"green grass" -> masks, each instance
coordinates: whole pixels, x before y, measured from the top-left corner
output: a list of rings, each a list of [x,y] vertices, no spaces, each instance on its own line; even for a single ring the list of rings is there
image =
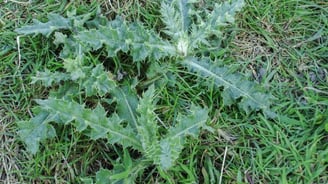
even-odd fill
[[[144,175],[140,176],[139,183],[217,183],[222,176],[222,183],[328,183],[328,134],[325,130],[325,126],[328,122],[328,19],[328,3],[322,0],[311,1],[281,0],[248,0],[242,12],[239,13],[235,24],[226,28],[223,41],[219,45],[224,48],[224,52],[212,54],[216,57],[234,65],[234,69],[240,71],[250,78],[256,80],[276,97],[274,108],[280,116],[273,120],[267,119],[259,113],[246,114],[233,107],[223,107],[220,98],[220,93],[213,87],[208,89],[194,77],[185,77],[167,78],[169,86],[160,88],[158,92],[160,98],[158,111],[165,115],[161,119],[169,120],[176,117],[174,109],[184,109],[185,105],[191,102],[209,107],[211,119],[209,124],[216,130],[213,134],[204,131],[198,140],[190,139],[174,168],[167,172],[158,173],[152,168],[148,168]],[[22,4],[12,1],[0,1],[0,63],[0,135],[1,139],[0,156],[0,183],[79,183],[81,178],[92,176],[102,167],[111,168],[111,162],[121,154],[120,150],[101,141],[91,141],[69,127],[58,127],[57,131],[58,137],[43,144],[42,150],[35,155],[30,155],[25,149],[16,133],[17,129],[15,122],[31,117],[30,109],[35,105],[33,99],[46,97],[49,89],[36,84],[30,84],[32,76],[46,68],[54,71],[61,68],[62,62],[57,57],[51,42],[40,36],[32,37],[20,37],[20,48],[17,44],[17,35],[13,30],[31,22],[31,18],[44,20],[48,12],[57,12],[62,14],[75,8],[81,13],[95,9],[99,3],[104,14],[111,18],[117,13],[124,14],[128,20],[141,20],[147,26],[161,30],[161,23],[158,18],[159,3],[144,1],[125,1],[119,4],[98,0],[93,3],[71,2],[60,3],[49,1]],[[166,70],[179,71],[180,76],[185,76],[184,71],[178,68],[167,68]],[[137,72],[126,64],[123,70]],[[213,1],[208,0],[206,5],[210,6]]]

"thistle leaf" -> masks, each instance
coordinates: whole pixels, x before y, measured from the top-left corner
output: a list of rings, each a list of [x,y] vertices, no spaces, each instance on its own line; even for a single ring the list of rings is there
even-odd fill
[[[114,89],[112,94],[114,98],[114,99],[117,103],[117,112],[120,117],[121,118],[129,123],[129,125],[133,127],[136,130],[138,122],[137,121],[136,108],[137,110],[138,104],[138,100],[137,96],[133,90],[128,86],[124,86],[121,88],[118,87]]]
[[[127,53],[129,50],[135,62],[143,60],[147,57],[158,59],[167,56],[175,55],[175,47],[171,46],[168,42],[163,40],[157,35],[152,31],[146,30],[142,25],[138,24],[132,24],[126,25],[122,18],[118,17],[114,20],[109,22],[107,26],[99,26],[99,28],[81,32],[74,37],[83,45],[87,48],[90,47],[94,50],[100,49],[104,44],[108,53],[108,56],[112,57],[116,55],[120,51]]]
[[[180,13],[179,13],[180,15],[181,21],[182,27],[181,25],[183,31],[186,32],[188,31],[190,22],[189,17],[189,9],[188,0],[179,0],[178,3],[178,8]]]
[[[64,67],[67,72],[70,73],[71,79],[71,80],[75,81],[76,80],[81,79],[86,77],[86,72],[84,70],[85,67],[83,67],[82,59],[81,57],[77,57],[73,59],[70,58],[64,59]]]
[[[102,64],[98,64],[92,69],[91,74],[87,75],[90,76],[86,78],[82,85],[84,88],[87,96],[91,96],[97,94],[98,94],[101,96],[103,96],[116,88],[116,84],[115,81],[110,78],[109,73],[105,71],[103,66]]]
[[[65,18],[58,14],[50,13],[49,13],[47,17],[48,18],[48,22],[44,23],[34,19],[32,25],[23,26],[23,27],[15,29],[15,32],[26,35],[33,34],[41,34],[47,37],[53,32],[62,29],[71,29],[71,24],[69,19]]]
[[[57,47],[59,44],[65,44],[65,43],[67,39],[67,35],[64,34],[60,32],[55,32],[54,35],[55,38],[53,42]]]
[[[212,63],[209,59],[203,58],[201,61],[196,58],[190,57],[185,59],[182,63],[183,65],[187,66],[189,70],[196,72],[201,76],[205,78],[209,78],[214,80],[215,84],[219,87],[225,87],[222,95],[224,104],[226,105],[230,105],[238,99],[242,97],[242,99],[239,103],[239,105],[247,114],[252,110],[257,110],[261,109],[267,115],[271,117],[275,115],[270,109],[271,101],[274,97],[272,95],[264,93],[259,90],[259,86],[254,82],[249,81],[244,79],[241,75],[235,74],[230,74],[228,68],[223,67],[219,67]]]
[[[163,139],[160,142],[160,146],[159,159],[158,157],[155,161],[155,164],[159,165],[160,168],[164,170],[167,170],[173,166],[176,159],[178,159],[179,156],[183,148],[184,143],[183,138],[177,137],[174,138],[170,137],[169,138]]]
[[[175,41],[176,41],[184,35],[186,35],[188,31],[190,22],[189,19],[189,7],[188,0],[174,0],[170,2],[166,1],[163,1],[161,5],[161,10],[162,20],[166,26],[167,29],[166,29],[165,33],[172,37]]]
[[[156,109],[154,104],[153,101],[155,89],[153,85],[149,87],[149,88],[143,95],[143,96],[140,100],[137,109],[138,114],[139,114],[138,118],[138,122],[137,126],[138,134],[140,138],[142,145],[143,149],[147,156],[150,155],[146,153],[150,153],[154,151],[154,146],[157,147],[158,145],[158,141],[157,132],[158,128],[156,120],[156,115],[154,112],[155,108]]]
[[[112,91],[116,86],[115,81],[111,78],[109,73],[105,71],[105,70],[102,64],[98,64],[92,69],[89,67],[84,66],[76,59],[64,59],[64,65],[66,69],[70,74],[61,72],[50,72],[48,69],[43,72],[37,72],[37,75],[34,77],[32,77],[32,84],[38,81],[40,81],[47,87],[51,86],[54,83],[58,83],[61,81],[73,80],[82,79],[78,82],[81,82],[81,87],[84,89],[87,96],[90,96],[98,94],[102,96]]]
[[[213,10],[207,14],[209,15],[209,16],[205,18],[199,17],[201,23],[197,25],[193,24],[191,29],[191,33],[189,37],[190,43],[190,48],[195,49],[193,48],[198,48],[200,44],[204,44],[205,45],[210,46],[210,42],[209,41],[213,38],[209,39],[212,35],[216,35],[219,39],[220,38],[221,32],[220,28],[234,22],[234,18],[235,14],[241,10],[244,4],[244,0],[233,0],[231,1],[226,1],[221,4],[215,4]],[[213,42],[215,43],[214,47],[217,47],[217,42]]]
[[[108,25],[104,26],[99,26],[98,29],[92,29],[80,32],[76,35],[75,34],[75,38],[81,42],[84,46],[88,46],[92,48],[94,50],[100,49],[103,45],[106,45],[108,53],[108,56],[112,57],[115,56],[118,51],[122,50],[123,52],[127,52],[128,50],[128,46],[125,42],[126,32],[127,27],[124,23],[124,21],[120,19],[122,18],[117,18],[117,19],[108,23]]]
[[[63,47],[61,51],[60,52],[60,58],[66,59],[69,58],[75,58],[82,54],[82,48],[78,42],[71,36],[68,36],[60,32],[55,32],[54,35],[54,42],[53,42],[57,47],[61,44],[63,44]]]
[[[66,74],[68,73],[56,72],[49,72],[51,71],[46,69],[44,72],[37,72],[36,76],[32,77],[32,81],[31,83],[33,84],[39,81],[41,81],[44,86],[49,87],[55,83],[59,83],[61,81],[65,81],[70,79],[70,75]]]
[[[199,136],[200,128],[207,128],[206,124],[205,124],[208,118],[208,110],[192,105],[190,110],[189,115],[183,115],[179,114],[177,120],[178,122],[176,126],[169,129],[168,133],[165,138],[160,141],[160,151],[158,160],[154,160],[162,169],[166,170],[172,167],[175,161],[179,156],[183,148],[185,141],[186,136],[190,136],[195,137]]]
[[[19,128],[18,135],[19,135],[21,139],[26,145],[27,150],[33,154],[35,154],[39,149],[39,144],[40,142],[49,138],[53,138],[56,136],[56,132],[53,126],[48,123],[48,122],[52,120],[49,117],[49,113],[45,111],[41,111],[34,117],[27,121],[18,122],[17,124]]]
[[[47,111],[52,115],[56,115],[62,123],[67,124],[73,122],[78,132],[82,132],[89,127],[90,131],[89,135],[91,139],[107,138],[110,143],[113,144],[118,143],[125,147],[131,146],[138,150],[141,150],[141,146],[140,141],[135,137],[137,137],[133,131],[130,126],[124,127],[120,125],[121,121],[115,113],[111,118],[106,118],[106,113],[103,107],[99,105],[93,110],[84,108],[83,106],[75,102],[68,101],[57,99],[50,98],[45,100],[37,100],[37,102],[43,110]]]
[[[170,128],[166,137],[176,138],[177,137],[183,138],[187,136],[191,136],[195,138],[199,135],[200,128],[206,128],[206,124],[205,124],[208,118],[208,110],[194,105],[192,105],[189,112],[188,116],[179,114],[177,119],[177,123],[178,122],[176,126]]]
[[[234,17],[237,12],[241,10],[241,9],[244,5],[244,0],[233,0],[232,2],[226,1],[220,5],[216,4],[215,5],[214,9],[210,15],[209,22],[212,30],[213,29],[214,30],[219,27],[222,26],[226,25],[226,23],[233,23],[234,21]]]

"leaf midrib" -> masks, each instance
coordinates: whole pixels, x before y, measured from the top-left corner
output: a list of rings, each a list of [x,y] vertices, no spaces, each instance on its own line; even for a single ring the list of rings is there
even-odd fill
[[[227,86],[231,88],[236,89],[242,96],[246,97],[251,100],[258,104],[260,104],[261,108],[266,108],[266,106],[259,102],[254,98],[246,92],[243,91],[243,90],[232,84],[228,81],[216,74],[200,65],[196,63],[192,60],[184,61],[184,63],[191,65],[193,67],[197,68],[199,70],[204,72],[217,79],[221,81]]]

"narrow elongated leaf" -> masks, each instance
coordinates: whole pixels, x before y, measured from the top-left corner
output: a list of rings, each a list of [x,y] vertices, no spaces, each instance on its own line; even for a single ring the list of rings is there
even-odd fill
[[[18,131],[18,135],[19,135],[21,139],[26,145],[27,150],[33,154],[35,154],[39,149],[39,144],[40,142],[49,138],[52,138],[56,136],[56,134],[55,130],[53,126],[49,124],[49,121],[51,121],[50,115],[49,113],[45,111],[41,111],[36,116],[32,118],[28,121],[24,121],[20,122],[17,123],[20,130]]]
[[[67,18],[55,13],[50,13],[47,15],[48,21],[44,23],[39,21],[35,19],[33,19],[33,24],[31,25],[24,26],[20,28],[14,29],[17,33],[26,35],[33,34],[41,34],[47,37],[53,32],[59,30],[67,29],[70,30],[74,27],[75,31],[79,29],[84,29],[83,26],[96,12],[92,12],[81,15],[76,15],[76,10],[74,10],[70,12],[67,12]]]
[[[89,127],[90,128],[90,132],[89,136],[93,139],[103,138],[107,138],[110,143],[113,144],[118,143],[125,147],[131,146],[138,150],[141,150],[141,146],[140,141],[135,138],[137,137],[133,131],[130,126],[122,127],[120,124],[121,120],[118,116],[114,114],[111,118],[106,118],[106,113],[103,107],[99,105],[93,110],[84,108],[83,106],[75,102],[68,101],[57,99],[50,98],[46,100],[37,100],[37,102],[43,110],[48,112],[53,115],[57,116],[59,120],[66,124],[73,122],[77,130],[81,132],[85,130]]]
[[[20,28],[15,29],[15,30],[17,33],[26,35],[33,34],[41,34],[48,37],[52,32],[57,30],[64,29],[71,29],[71,24],[69,19],[65,18],[58,14],[50,13],[49,13],[47,17],[48,17],[48,22],[44,23],[34,19],[32,25],[27,25]]]
[[[180,13],[181,21],[182,27],[181,25],[183,31],[186,32],[188,31],[190,22],[189,17],[189,7],[188,0],[179,0],[178,3],[178,8]]]
[[[175,55],[176,50],[174,46],[163,40],[157,35],[152,31],[146,30],[142,25],[138,24],[132,24],[126,25],[122,18],[118,17],[115,20],[111,21],[105,26],[99,26],[99,28],[81,32],[76,35],[75,38],[86,47],[90,47],[94,50],[100,49],[104,45],[108,53],[108,56],[112,57],[116,55],[118,51],[128,52],[129,50],[134,62],[143,60],[147,57],[158,59],[162,58],[162,57]]]
[[[199,60],[196,58],[191,57],[184,60],[182,64],[188,67],[192,71],[197,72],[201,77],[213,79],[218,87],[224,87],[223,95],[223,100],[225,105],[230,105],[238,99],[242,97],[242,99],[239,103],[239,105],[247,114],[251,110],[257,110],[261,109],[265,113],[271,117],[275,115],[270,109],[271,102],[273,98],[272,95],[261,92],[258,85],[254,82],[249,81],[245,79],[240,75],[236,74],[230,74],[228,69],[224,67],[219,67],[214,64],[208,59],[205,58],[201,60]]]
[[[104,68],[102,64],[99,64],[92,68],[84,66],[81,66],[81,64],[75,60],[70,59],[66,59],[64,63],[66,70],[71,74],[60,72],[50,72],[48,69],[43,72],[38,72],[36,76],[31,78],[33,83],[40,81],[47,87],[51,86],[54,83],[58,83],[61,81],[73,80],[82,79],[78,82],[81,82],[81,87],[84,89],[87,96],[90,96],[98,94],[102,96],[112,91],[116,86],[116,82],[111,78],[110,74]]]
[[[154,150],[158,145],[158,141],[157,132],[158,128],[156,120],[156,114],[154,113],[155,107],[153,103],[155,89],[153,85],[149,87],[149,89],[142,95],[144,96],[140,99],[139,104],[137,109],[138,115],[138,122],[137,126],[138,134],[140,138],[144,151],[148,157],[149,153],[151,155]]]
[[[44,72],[37,72],[36,76],[32,77],[32,81],[31,83],[33,84],[39,81],[41,81],[42,82],[44,86],[48,87],[52,85],[54,84],[52,83],[58,83],[62,81],[66,81],[66,80],[70,79],[70,77],[67,73],[57,72],[50,72],[50,71],[46,69]]]
[[[190,24],[189,17],[189,7],[188,0],[175,0],[171,1],[163,1],[161,5],[161,10],[162,20],[167,28],[165,32],[166,33],[170,36],[176,41],[188,33],[189,25]]]
[[[199,133],[201,128],[207,128],[206,124],[205,124],[208,118],[208,110],[192,105],[190,111],[189,115],[183,115],[179,114],[177,120],[178,122],[176,126],[169,129],[168,133],[165,138],[160,141],[160,150],[159,157],[155,161],[162,169],[166,170],[173,166],[174,162],[179,156],[183,148],[185,141],[186,136],[198,137]]]

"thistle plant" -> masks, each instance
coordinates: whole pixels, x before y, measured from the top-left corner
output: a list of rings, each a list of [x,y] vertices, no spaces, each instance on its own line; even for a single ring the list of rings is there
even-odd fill
[[[140,172],[152,165],[163,171],[168,170],[174,165],[185,144],[188,137],[197,138],[201,130],[212,131],[211,127],[205,124],[209,121],[209,109],[190,103],[187,111],[179,112],[171,127],[167,127],[165,133],[158,133],[161,126],[159,122],[160,118],[156,111],[157,107],[157,86],[153,80],[139,93],[136,89],[140,83],[128,79],[120,80],[100,62],[96,64],[89,61],[87,55],[99,50],[106,50],[106,58],[113,58],[122,53],[132,57],[132,64],[138,68],[143,64],[151,65],[155,63],[161,65],[166,60],[170,61],[167,65],[180,66],[194,75],[200,78],[205,85],[216,85],[217,89],[221,94],[224,105],[238,104],[239,108],[247,113],[260,110],[266,115],[273,118],[274,114],[270,109],[272,98],[270,94],[264,93],[259,85],[246,79],[242,75],[230,72],[230,66],[219,66],[217,62],[208,57],[202,48],[217,48],[212,40],[220,40],[222,27],[234,22],[234,17],[244,4],[243,0],[235,0],[231,3],[215,4],[212,11],[208,11],[205,16],[194,9],[196,1],[180,0],[162,1],[160,12],[163,20],[165,37],[155,31],[147,29],[139,22],[128,22],[118,15],[114,20],[108,20],[98,12],[81,15],[76,15],[75,11],[67,13],[67,18],[57,14],[49,14],[47,22],[43,23],[35,20],[33,24],[16,29],[17,33],[25,35],[35,34],[41,34],[47,38],[54,38],[54,44],[61,48],[60,57],[63,61],[63,71],[41,71],[32,79],[32,83],[40,82],[47,87],[55,86],[47,99],[38,99],[34,101],[39,105],[34,108],[34,117],[29,120],[18,122],[19,129],[18,133],[30,152],[35,153],[40,150],[39,143],[56,136],[56,130],[52,124],[73,125],[77,131],[88,136],[91,140],[105,139],[109,144],[122,146],[125,156],[115,164],[113,170],[101,169],[97,174],[95,183],[133,183]],[[127,148],[137,150],[142,156],[137,159],[132,159]],[[96,99],[92,105],[86,103],[87,97]],[[111,107],[110,114],[103,104],[105,100]]]

